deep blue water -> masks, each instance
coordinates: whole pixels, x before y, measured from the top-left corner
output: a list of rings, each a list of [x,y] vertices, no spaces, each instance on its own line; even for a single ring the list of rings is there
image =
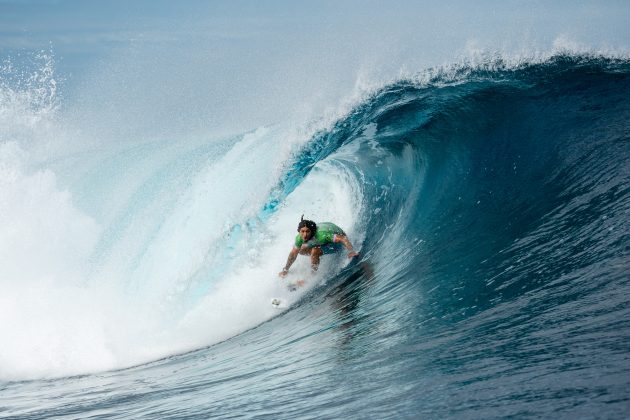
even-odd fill
[[[313,176],[342,173],[361,189],[351,225],[361,251],[361,260],[339,268],[290,307],[219,343],[129,368],[45,379],[11,379],[0,383],[0,417],[19,418],[75,417],[80,418],[459,418],[626,418],[630,413],[630,83],[630,61],[596,56],[560,55],[543,62],[508,66],[498,62],[476,67],[463,66],[437,73],[423,81],[401,80],[378,89],[331,126],[315,132],[272,183],[261,204],[227,229],[235,245],[252,239]],[[213,294],[212,282],[235,267],[201,264],[203,281],[195,285],[195,305],[202,294]],[[137,221],[113,221],[94,258],[102,258],[119,239],[120,232]],[[170,154],[168,159],[199,173],[203,164]],[[146,242],[164,240],[152,230],[136,256],[134,265],[150,247]],[[136,196],[126,210],[135,214],[148,198]],[[144,183],[144,194],[166,194],[153,184]],[[195,147],[196,155],[217,152]],[[78,191],[94,179],[75,184]],[[174,206],[159,205],[167,214]],[[168,191],[186,186],[174,183]],[[85,209],[92,201],[83,196]]]

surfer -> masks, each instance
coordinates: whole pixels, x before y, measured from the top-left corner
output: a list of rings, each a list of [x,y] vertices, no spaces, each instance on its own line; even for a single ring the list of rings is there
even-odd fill
[[[304,219],[303,214],[297,228],[298,234],[295,239],[294,246],[290,252],[285,266],[279,274],[280,277],[285,277],[289,269],[296,259],[298,255],[310,255],[312,272],[317,271],[319,264],[321,255],[328,254],[340,251],[343,245],[348,252],[348,258],[352,258],[360,255],[353,248],[351,243],[342,229],[333,223],[327,222],[322,222],[317,224],[313,221]]]

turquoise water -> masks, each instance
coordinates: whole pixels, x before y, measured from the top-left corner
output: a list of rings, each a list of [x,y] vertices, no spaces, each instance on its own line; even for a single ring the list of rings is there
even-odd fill
[[[625,54],[597,47],[627,40],[623,5],[612,3],[595,14],[586,2],[564,14],[550,5],[543,23],[533,6],[463,6],[457,10],[401,3],[401,11],[346,4],[291,7],[280,2],[267,6],[188,3],[180,9],[160,4],[149,13],[126,4],[129,20],[116,20],[114,10],[80,2],[0,3],[7,26],[0,36],[0,286],[0,418],[547,418],[626,418],[629,408],[630,254],[630,63]],[[357,260],[326,254],[317,275],[310,277],[308,259],[299,257],[288,279],[307,278],[306,287],[290,293],[279,276],[302,216],[341,225],[361,254]],[[461,29],[435,39],[443,22]],[[287,307],[273,308],[271,298],[282,298]],[[21,44],[14,35],[26,31]]]

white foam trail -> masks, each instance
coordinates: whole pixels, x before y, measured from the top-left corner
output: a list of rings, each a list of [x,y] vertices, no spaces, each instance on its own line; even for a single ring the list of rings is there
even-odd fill
[[[79,369],[92,365],[85,358],[99,357],[107,365],[107,357],[103,353],[103,338],[98,330],[100,313],[89,304],[91,292],[80,287],[85,276],[89,254],[100,233],[100,227],[90,218],[74,207],[69,192],[59,189],[54,173],[48,170],[29,172],[25,169],[21,156],[26,154],[14,143],[0,144],[0,224],[2,231],[0,238],[0,282],[3,292],[0,296],[0,336],[4,339],[0,353],[0,377],[19,377],[32,369],[42,374],[58,372],[57,367]]]

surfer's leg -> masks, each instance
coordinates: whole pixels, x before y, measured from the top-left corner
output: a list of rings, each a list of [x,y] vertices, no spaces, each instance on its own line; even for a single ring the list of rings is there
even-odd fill
[[[313,272],[317,271],[319,264],[320,260],[320,256],[324,253],[320,247],[314,247],[311,251],[311,267]]]

